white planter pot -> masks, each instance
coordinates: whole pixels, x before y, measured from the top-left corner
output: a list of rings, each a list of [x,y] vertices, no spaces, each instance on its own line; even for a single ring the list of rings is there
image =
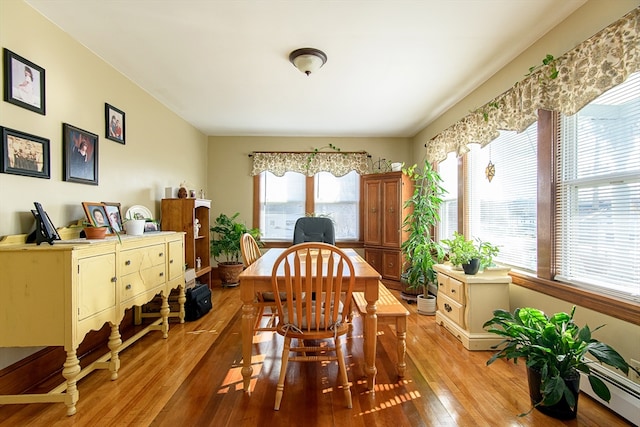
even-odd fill
[[[434,315],[436,311],[436,297],[432,295],[428,294],[420,294],[417,298],[417,313],[425,315]]]
[[[142,219],[143,220],[139,220],[130,220],[126,221],[124,225],[127,235],[134,235],[138,236],[143,235],[145,226],[146,220]]]

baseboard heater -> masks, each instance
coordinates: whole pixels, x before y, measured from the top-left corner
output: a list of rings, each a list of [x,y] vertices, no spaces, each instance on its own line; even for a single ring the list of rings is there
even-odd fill
[[[640,385],[632,381],[623,375],[610,370],[600,365],[594,364],[590,364],[590,368],[593,374],[597,375],[600,379],[606,383],[611,393],[611,401],[608,403],[599,398],[592,389],[587,377],[583,374],[580,384],[581,390],[610,409],[635,425],[640,425]]]

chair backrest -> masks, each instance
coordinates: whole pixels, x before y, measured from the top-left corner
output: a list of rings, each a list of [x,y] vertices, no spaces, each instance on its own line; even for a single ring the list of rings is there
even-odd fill
[[[275,261],[272,272],[272,284],[279,316],[279,327],[288,327],[292,332],[303,333],[318,333],[331,331],[348,321],[355,277],[353,264],[346,254],[336,246],[318,242],[308,242],[292,246],[284,251]],[[280,292],[286,293],[286,301],[281,301]]]
[[[256,241],[250,233],[244,233],[241,237],[241,244],[240,244],[243,261],[246,267],[252,264],[262,255],[260,251],[259,247]]]
[[[321,242],[335,245],[335,234],[333,221],[329,218],[323,217],[302,217],[297,220],[294,228],[293,245],[305,242]]]

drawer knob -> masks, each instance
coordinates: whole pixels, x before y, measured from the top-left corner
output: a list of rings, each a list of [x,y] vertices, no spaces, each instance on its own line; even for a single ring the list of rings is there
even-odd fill
[[[125,265],[129,266],[130,264],[131,266],[131,260],[126,260],[125,263]]]
[[[173,264],[174,260],[172,259],[170,259],[169,263],[172,264]]]
[[[160,254],[159,252],[159,257],[163,257],[164,255],[164,254],[162,251]]]
[[[158,275],[161,277],[165,276],[164,275],[164,272],[162,272]]]
[[[125,288],[126,290],[130,290],[132,287],[132,285],[130,284],[126,285]]]
[[[454,294],[456,293],[456,290],[455,289],[451,289],[451,293]]]
[[[446,304],[445,302],[444,307],[447,312],[451,312],[452,311],[452,307],[447,303]]]
[[[117,281],[117,276],[116,278],[115,276],[111,278],[111,282],[114,283],[118,282]]]

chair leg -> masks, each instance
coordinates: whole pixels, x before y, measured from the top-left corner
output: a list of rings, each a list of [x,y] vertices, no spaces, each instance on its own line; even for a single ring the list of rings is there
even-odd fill
[[[342,380],[342,387],[343,387],[348,408],[352,408],[352,400],[348,378],[347,374],[345,361],[342,348],[341,341],[340,337],[336,337],[335,342],[336,355],[338,360],[340,376]]]
[[[291,337],[285,337],[283,347],[283,351],[281,361],[281,367],[279,379],[276,390],[274,410],[279,410],[283,394],[285,378],[286,374],[289,356],[291,343]]]

